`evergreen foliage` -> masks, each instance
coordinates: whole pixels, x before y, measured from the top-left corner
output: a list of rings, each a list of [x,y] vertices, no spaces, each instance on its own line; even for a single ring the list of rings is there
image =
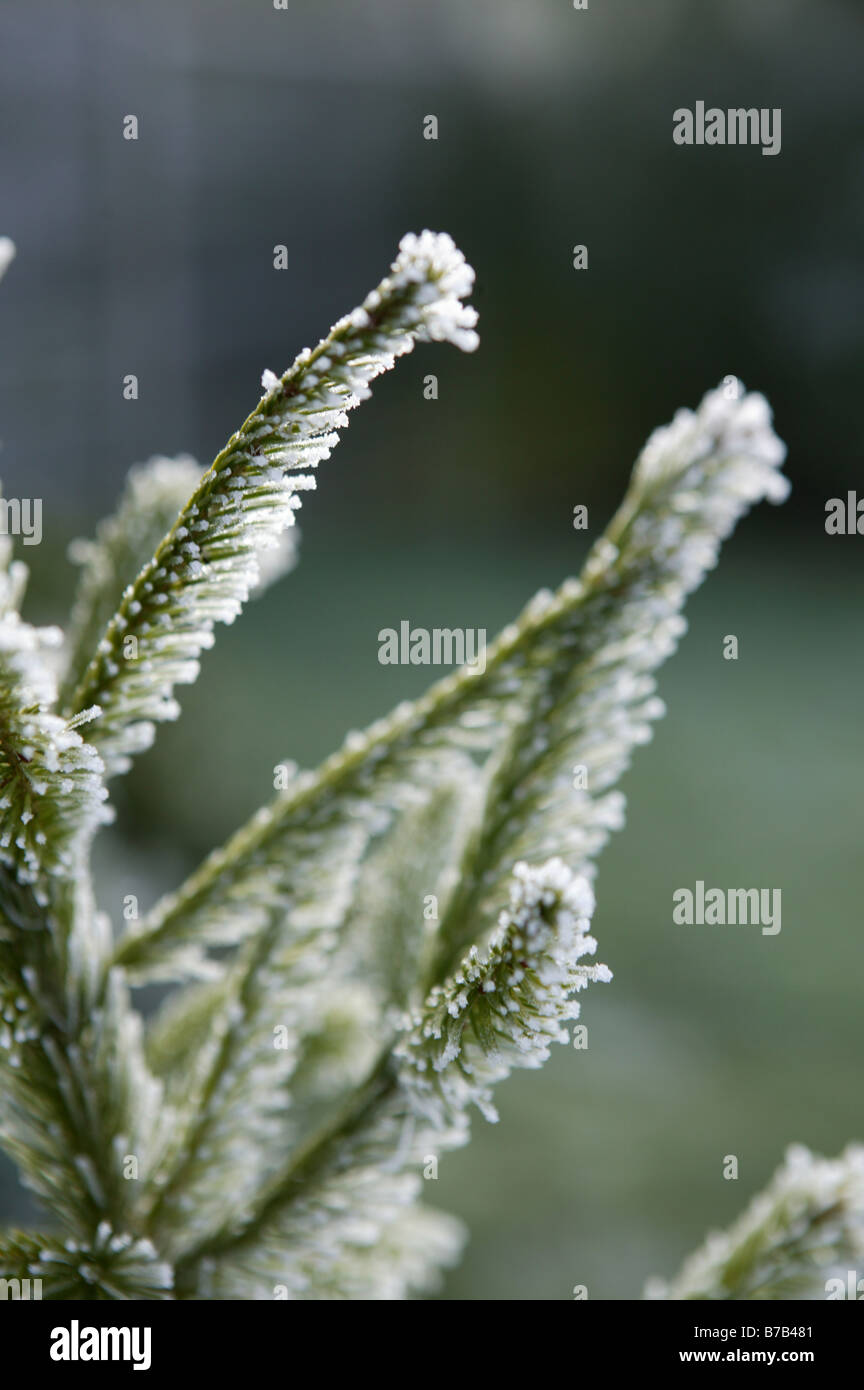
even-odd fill
[[[280,377],[265,371],[260,402],[206,471],[189,459],[155,459],[132,473],[117,513],[72,550],[81,572],[68,632],[30,627],[19,614],[27,575],[6,537],[0,545],[0,1138],[53,1221],[44,1234],[9,1232],[0,1242],[0,1275],[42,1279],[45,1298],[398,1298],[430,1288],[462,1247],[460,1224],[421,1203],[424,1165],[468,1136],[472,1108],[494,1121],[493,1087],[514,1067],[538,1067],[578,1014],[577,993],[612,974],[593,962],[594,861],[624,812],[617,781],[661,712],[653,674],[684,632],[683,601],[715,562],[720,544],[752,503],[784,499],[783,456],[765,401],[730,381],[648,440],[622,506],[577,578],[536,597],[487,649],[484,665],[464,668],[346,742],[316,771],[292,770],[287,787],[168,897],[117,938],[93,899],[89,857],[94,833],[109,816],[107,782],[153,741],[159,723],[178,716],[177,688],[194,680],[217,623],[234,621],[249,596],[295,563],[292,526],[300,503],[373,380],[422,340],[477,347],[471,270],[447,235],[406,236],[383,283]],[[811,1167],[821,1206],[784,1179],[721,1247],[715,1243],[659,1295],[691,1298],[765,1288],[763,1264],[791,1278],[817,1224],[826,1258],[846,1239],[844,1169],[824,1179]],[[131,1001],[130,988],[153,980],[176,986],[147,1026]],[[427,895],[438,903],[433,921],[420,910]],[[1,241],[0,270],[11,261],[11,243]],[[795,1227],[793,1252],[779,1237]]]

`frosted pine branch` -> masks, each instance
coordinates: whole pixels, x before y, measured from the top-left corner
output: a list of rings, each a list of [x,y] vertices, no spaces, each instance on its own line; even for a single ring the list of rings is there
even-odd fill
[[[750,504],[764,497],[780,501],[789,487],[778,468],[786,451],[771,429],[769,410],[762,396],[728,396],[721,390],[708,394],[698,412],[679,412],[674,424],[654,434],[639,459],[625,502],[590,556],[582,580],[568,580],[555,594],[541,593],[486,650],[486,672],[468,668],[435,684],[427,695],[349,739],[315,774],[299,774],[286,792],[212,856],[179,892],[165,900],[120,948],[118,959],[142,978],[181,968],[184,941],[205,941],[215,920],[233,930],[244,897],[279,890],[290,904],[292,875],[305,826],[322,827],[316,843],[323,854],[328,850],[323,828],[365,824],[378,836],[398,817],[401,788],[413,795],[452,779],[454,757],[469,757],[495,777],[494,787],[475,773],[472,780],[490,808],[486,819],[478,807],[475,830],[484,842],[473,860],[444,873],[440,886],[450,912],[439,947],[439,971],[447,974],[483,922],[493,926],[513,863],[522,858],[535,863],[560,854],[578,872],[588,874],[611,829],[623,824],[623,798],[613,789],[635,746],[649,739],[651,722],[664,708],[654,694],[653,671],[674,649],[684,629],[681,606],[716,558],[720,543]],[[588,768],[588,788],[573,787],[574,765]],[[192,971],[202,968],[194,950],[184,958]]]
[[[836,1161],[818,1157],[800,1144],[789,1148],[784,1162],[763,1192],[756,1196],[741,1217],[725,1232],[711,1233],[704,1245],[689,1258],[673,1281],[651,1280],[645,1290],[646,1298],[681,1300],[752,1300],[823,1299],[829,1296],[831,1278],[840,1280],[844,1298],[848,1268],[859,1268],[864,1254],[864,1147],[851,1144]]]
[[[260,1299],[277,1261],[293,1297],[317,1297],[321,1287],[343,1288],[359,1252],[388,1249],[393,1231],[415,1218],[422,1180],[418,1174],[424,1158],[466,1142],[471,1104],[492,1119],[491,1088],[515,1066],[539,1066],[548,1056],[550,1043],[568,1041],[564,1023],[579,1014],[572,996],[592,981],[612,978],[605,967],[578,964],[597,947],[586,931],[594,898],[587,884],[574,878],[559,860],[533,870],[524,864],[516,867],[509,902],[485,959],[472,954],[459,977],[433,993],[423,1009],[400,1022],[401,1039],[388,1055],[387,1047],[337,1123],[312,1136],[270,1184],[265,1200],[245,1226],[226,1223],[209,1239],[178,1260],[178,1279],[181,1290],[208,1289],[210,1296],[236,1296],[239,1288]]]
[[[404,237],[389,276],[313,350],[305,349],[281,379],[266,371],[262,400],[212,464],[152,558],[126,592],[70,702],[75,712],[97,704],[103,712],[90,735],[111,773],[126,770],[132,756],[152,743],[155,724],[179,715],[174,688],[196,679],[200,652],[212,645],[214,624],[233,621],[260,578],[258,552],[278,545],[282,532],[293,523],[304,493],[315,486],[314,468],[331,453],[352,409],[369,396],[371,383],[420,340],[449,341],[469,352],[477,346],[476,313],[461,302],[472,291],[473,273],[448,236],[426,233]]]
[[[378,767],[365,739],[358,735],[314,773],[297,773],[287,792],[244,827],[221,849],[214,852],[176,894],[170,895],[120,940],[114,958],[137,982],[219,976],[224,966],[205,952],[207,947],[237,944],[281,915],[289,932],[296,913],[327,928],[343,921],[350,909],[364,859],[371,846],[396,819],[425,812],[456,786],[465,800],[471,800],[469,778],[473,764],[461,749],[443,749],[432,759],[425,747],[403,740],[392,763]]]
[[[36,894],[45,900],[44,875],[74,873],[89,839],[106,817],[101,758],[70,722],[53,712],[56,692],[53,657],[63,638],[57,628],[36,629],[22,620],[18,611],[27,584],[27,566],[11,560],[11,541],[0,536],[0,860],[14,870],[20,881],[36,885]],[[82,712],[78,727],[94,717],[96,710]]]
[[[526,611],[516,651],[501,663],[498,679],[518,681],[522,702],[510,727],[508,752],[495,770],[471,859],[460,865],[459,881],[441,928],[438,968],[446,967],[476,934],[478,921],[492,922],[514,861],[523,858],[535,863],[558,854],[577,872],[591,877],[610,831],[623,826],[624,798],[615,788],[636,747],[651,739],[651,723],[665,712],[655,693],[654,671],[674,651],[687,626],[681,614],[686,599],[715,564],[721,544],[750,505],[765,499],[780,503],[788,493],[788,482],[779,471],[786,449],[772,430],[769,407],[762,396],[745,393],[737,381],[734,387],[707,393],[697,411],[680,410],[671,425],[654,432],[640,455],[625,500],[604,535],[593,547],[579,581],[567,581],[556,594],[539,594]],[[573,779],[576,769],[583,770],[586,786]]]
[[[318,1030],[333,992],[327,973],[332,943],[325,931],[308,930],[270,964],[264,959],[272,945],[272,930],[248,946],[222,988],[203,993],[198,1006],[208,997],[212,1005],[202,1045],[192,1046],[183,1075],[178,1075],[175,1051],[167,1074],[168,1098],[179,1118],[160,1157],[158,1187],[147,1225],[174,1259],[228,1224],[240,1225],[266,1182],[278,1170],[279,1159],[299,1138],[295,1108],[291,1103],[291,1083],[303,1056],[304,1041]],[[170,1005],[157,1030],[157,1051],[165,1052],[166,1038],[185,1035],[190,1020],[182,1002],[173,1014]],[[280,964],[290,959],[290,970]]]
[[[178,1144],[176,1157],[167,1156],[153,1220],[179,1231],[178,1254],[224,1226],[231,1212],[240,1217],[249,1204],[244,1194],[262,1180],[262,1154],[282,1155],[302,1144],[319,1119],[322,1102],[333,1103],[359,1085],[375,1062],[384,1015],[394,996],[376,970],[376,953],[345,926],[348,912],[373,913],[375,940],[388,940],[390,959],[409,960],[403,896],[396,892],[394,904],[357,898],[357,868],[368,839],[358,800],[339,837],[318,832],[313,819],[291,846],[291,900],[276,890],[265,924],[222,980],[185,993],[166,1005],[152,1030],[151,1054],[169,1086],[169,1097],[196,1120]],[[417,854],[416,841],[445,845],[454,791],[449,786],[406,813],[406,827],[414,838],[413,871],[422,874],[429,859]],[[375,876],[402,887],[396,867],[372,857],[368,862]],[[267,875],[250,894],[252,919],[265,910]],[[183,1223],[170,1220],[175,1202],[182,1201]],[[238,912],[242,887],[229,911]]]
[[[764,400],[729,384],[652,436],[639,459],[624,503],[577,579],[537,596],[473,668],[457,672],[346,743],[314,773],[285,768],[281,794],[113,947],[109,923],[94,904],[87,852],[104,812],[103,762],[117,773],[177,710],[176,687],[193,679],[218,622],[231,622],[252,592],[292,562],[291,527],[303,493],[373,380],[422,338],[475,348],[475,313],[464,305],[474,276],[447,236],[405,237],[389,277],[281,378],[265,372],[261,402],[204,474],[191,460],[155,460],[133,473],[117,513],[73,553],[82,566],[57,714],[58,632],[30,628],[18,615],[26,572],[0,550],[0,1131],[0,1139],[64,1234],[11,1233],[0,1248],[7,1275],[46,1279],[47,1298],[399,1298],[431,1289],[464,1240],[460,1224],[421,1205],[424,1164],[467,1140],[474,1109],[494,1120],[493,1088],[514,1068],[540,1066],[577,1016],[579,991],[609,978],[589,930],[596,856],[624,813],[616,782],[660,713],[653,673],[683,633],[682,605],[749,504],[785,497],[781,446]],[[771,1296],[860,1247],[860,1152],[852,1150],[836,1165],[797,1156],[727,1237],[716,1238],[660,1296]],[[129,1000],[128,981],[194,980],[165,1001],[146,1030]],[[431,893],[438,911],[427,923],[419,908]]]
[[[62,1289],[100,1288],[98,1267],[122,1266],[129,1281],[146,1250],[134,1236],[113,1237],[112,1222],[127,1231],[134,1187],[122,1180],[122,1155],[129,1149],[146,1164],[147,1146],[159,1129],[158,1090],[143,1062],[141,1018],[131,1010],[121,974],[106,969],[109,939],[106,920],[96,912],[90,889],[88,857],[92,835],[106,817],[102,759],[78,731],[100,713],[95,707],[80,709],[73,719],[57,715],[56,658],[62,635],[57,629],[35,629],[19,613],[27,582],[27,567],[13,560],[11,542],[5,535],[0,544],[0,1142],[20,1166],[22,1179],[71,1234],[62,1251],[53,1237],[29,1247],[25,1238],[0,1245],[0,1265],[11,1257],[66,1261]],[[0,274],[6,267],[14,249],[7,240],[0,241]],[[105,1283],[103,1296],[126,1296],[118,1285]],[[74,1266],[80,1276],[76,1284],[68,1273]]]
[[[303,1301],[323,1299],[377,1301],[403,1299],[437,1292],[442,1280],[442,1272],[459,1260],[467,1234],[457,1219],[428,1208],[415,1199],[417,1184],[415,1179],[394,1179],[373,1165],[369,1170],[355,1169],[341,1182],[319,1192],[317,1204],[308,1208],[299,1204],[272,1244],[264,1243],[233,1261],[206,1260],[202,1266],[197,1296],[204,1299],[261,1300],[275,1297]]]
[[[587,881],[576,878],[559,858],[534,870],[522,862],[514,867],[509,906],[501,912],[497,929],[485,950],[473,947],[455,975],[434,989],[410,1021],[410,1032],[395,1046],[395,1056],[404,1062],[403,1081],[417,1108],[442,1130],[455,1125],[473,1102],[489,1120],[497,1119],[490,1089],[515,1067],[537,1067],[548,1058],[551,1042],[567,1043],[570,1037],[564,1024],[579,1017],[579,1006],[573,996],[592,981],[612,979],[608,967],[580,965],[581,958],[596,951],[596,941],[587,933],[595,900]]]
[[[19,1165],[22,1180],[72,1233],[85,1234],[107,1217],[116,1228],[128,1229],[140,1191],[139,1184],[124,1180],[123,1156],[132,1155],[145,1174],[158,1144],[163,1121],[161,1091],[144,1064],[141,1017],[131,1009],[120,971],[104,975],[107,922],[92,911],[85,895],[54,891],[48,908],[6,874],[0,875],[0,1143]]]
[[[204,470],[188,455],[171,458],[157,457],[131,470],[117,512],[99,525],[95,540],[78,539],[70,545],[69,556],[81,569],[67,637],[63,686],[60,697],[61,706],[69,703],[109,622],[122,601],[129,580],[145,566],[199,484]],[[292,568],[296,560],[298,528],[293,527],[284,532],[278,545],[258,556],[259,577],[252,594],[258,594]]]
[[[69,558],[81,569],[68,627],[66,655],[61,703],[66,706],[86,671],[104,631],[122,601],[126,587],[150,559],[201,480],[203,469],[189,456],[172,459],[158,457],[130,470],[122,499],[115,514],[100,522],[95,540],[78,539],[69,546]]]
[[[0,1142],[20,1166],[22,1179],[70,1229],[83,1234],[107,1215],[123,1219],[135,1187],[121,1179],[122,1156],[130,1150],[145,1163],[148,1146],[158,1130],[158,1101],[142,1061],[141,1018],[131,1011],[119,972],[106,973],[110,937],[90,898],[86,858],[92,833],[105,815],[100,758],[78,733],[46,707],[53,702],[54,675],[44,658],[41,635],[21,621],[12,603],[19,598],[24,569],[12,566],[0,578],[3,611],[0,617],[0,739],[4,759],[3,844],[0,853]]]
[[[300,774],[287,794],[221,852],[118,953],[137,969],[152,949],[157,955],[197,920],[201,931],[239,900],[237,885],[266,884],[260,868],[286,854],[289,867],[298,826],[327,816],[332,827],[317,840],[316,852],[324,856],[333,828],[367,822],[371,841],[386,839],[403,814],[395,804],[394,789],[412,781],[413,758],[422,750],[425,783],[440,759],[469,756],[492,769],[489,777],[469,779],[486,790],[474,806],[474,825],[457,865],[444,874],[441,936],[428,968],[433,986],[461,944],[479,941],[496,920],[489,907],[496,887],[500,895],[515,846],[548,847],[575,859],[584,873],[621,811],[618,803],[603,796],[626,765],[631,748],[648,736],[649,720],[659,712],[647,675],[673,647],[681,630],[677,612],[747,503],[765,494],[779,500],[786,486],[775,470],[783,455],[761,398],[732,399],[713,392],[696,415],[688,412],[651,440],[637,466],[631,491],[605,539],[594,549],[584,579],[529,605],[522,619],[487,650],[486,674],[464,671],[438,684],[423,701],[399,711],[363,736],[356,736],[315,775]],[[297,1178],[291,1164],[251,1227],[267,1247],[268,1232],[294,1220],[288,1209]],[[357,1137],[364,1154],[387,1150],[377,1127],[402,1134],[408,1122],[388,1089],[375,1110],[378,1119]],[[579,754],[594,768],[590,795],[574,798],[569,772]],[[452,1105],[464,1080],[456,1069],[438,1119],[449,1106],[453,1143],[465,1127]],[[251,1236],[226,1231],[201,1249],[237,1243],[243,1250]],[[279,882],[287,923],[291,921],[290,870]],[[359,968],[347,940],[340,966],[356,979]],[[512,1041],[526,1035],[515,1017]]]
[[[136,1239],[127,1233],[115,1234],[108,1223],[101,1223],[91,1244],[70,1239],[66,1240],[19,1231],[0,1234],[0,1278],[30,1281],[29,1297],[50,1300],[136,1299],[141,1300],[171,1298],[172,1271],[158,1256],[150,1241]]]

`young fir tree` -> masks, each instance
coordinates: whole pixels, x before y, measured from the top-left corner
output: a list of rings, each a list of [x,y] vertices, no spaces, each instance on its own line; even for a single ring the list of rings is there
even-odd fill
[[[611,972],[592,962],[593,861],[624,812],[615,784],[662,709],[652,675],[685,630],[680,610],[741,514],[762,497],[781,502],[787,488],[766,402],[730,383],[650,437],[622,506],[577,579],[538,595],[486,651],[485,669],[466,668],[346,742],[315,773],[286,768],[277,798],[119,940],[94,902],[89,863],[94,834],[109,817],[106,783],[152,743],[158,723],[178,717],[177,688],[194,680],[218,622],[232,622],[251,593],[291,566],[294,514],[371,382],[422,339],[477,347],[471,271],[447,235],[406,236],[383,283],[280,377],[264,372],[262,399],[206,472],[188,458],[155,460],[132,473],[117,514],[72,552],[82,569],[68,634],[32,627],[19,616],[27,572],[3,537],[0,576],[0,1139],[50,1217],[44,1233],[12,1232],[0,1239],[0,1278],[42,1280],[44,1298],[397,1298],[430,1288],[464,1240],[459,1223],[420,1202],[424,1163],[467,1138],[472,1107],[494,1120],[493,1088],[514,1066],[538,1067],[578,1013],[575,995]],[[731,1296],[755,1286],[751,1265],[814,1255],[807,1220],[821,1225],[823,1263],[838,1252],[861,1195],[835,1177],[829,1225],[817,1205],[779,1195],[657,1297]],[[130,1001],[130,988],[153,980],[178,985],[147,1026]],[[433,892],[438,920],[427,924],[418,907]],[[792,1253],[781,1237],[793,1220],[801,1237]],[[573,786],[573,765],[588,769],[587,786]]]

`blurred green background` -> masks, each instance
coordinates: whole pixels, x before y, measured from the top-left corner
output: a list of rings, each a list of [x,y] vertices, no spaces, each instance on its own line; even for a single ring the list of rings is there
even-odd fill
[[[282,369],[379,279],[405,229],[448,229],[476,268],[482,347],[473,358],[426,346],[377,387],[306,501],[300,568],[223,632],[184,711],[116,792],[120,821],[99,848],[104,905],[117,919],[126,892],[151,902],[271,794],[273,764],[287,756],[312,765],[343,737],[424,686],[426,672],[378,665],[378,629],[399,624],[500,628],[534,591],[578,569],[587,541],[570,526],[574,504],[589,506],[590,540],[606,524],[646,433],[731,371],[768,395],[790,450],[791,501],[748,518],[688,611],[692,630],[660,681],[669,714],[627,778],[628,824],[601,859],[596,932],[615,981],[584,996],[589,1051],[559,1050],[543,1072],[515,1076],[500,1091],[501,1123],[477,1122],[471,1148],[446,1157],[433,1198],[469,1221],[472,1243],[443,1293],[453,1299],[567,1299],[578,1282],[595,1298],[636,1298],[649,1273],[670,1273],[710,1225],[726,1223],[766,1180],[793,1138],[831,1154],[864,1132],[861,1116],[862,974],[860,811],[862,538],[824,535],[825,500],[861,488],[864,172],[863,13],[851,1],[613,0],[576,13],[566,0],[442,0],[437,4],[295,0],[284,13],[261,0],[151,0],[151,4],[3,0],[2,227],[20,250],[0,294],[0,459],[7,495],[44,497],[45,543],[35,551],[30,616],[60,619],[72,583],[64,547],[113,504],[129,465],[158,451],[210,457],[257,400],[261,368]],[[679,149],[670,140],[673,109],[705,103],[782,108],[783,149],[774,159],[749,148]],[[672,926],[672,891],[695,883],[782,888],[783,931]],[[0,1170],[0,1221],[33,1215],[6,1164]],[[589,245],[589,271],[572,270],[573,244]],[[122,377],[139,375],[140,400],[122,400]],[[740,660],[722,660],[724,634],[739,636]],[[739,1181],[722,1180],[723,1155],[739,1156]],[[139,115],[139,141],[121,139],[125,114]],[[422,140],[423,116],[439,116],[439,141]],[[272,270],[274,244],[288,245],[289,270]],[[426,373],[439,376],[439,400],[422,399]]]

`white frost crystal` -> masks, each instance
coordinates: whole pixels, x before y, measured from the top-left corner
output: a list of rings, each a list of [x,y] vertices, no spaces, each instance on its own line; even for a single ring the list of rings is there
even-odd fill
[[[393,265],[390,278],[394,288],[412,290],[412,300],[418,305],[425,335],[433,341],[448,341],[465,351],[474,351],[480,342],[475,330],[477,311],[461,302],[472,294],[475,274],[448,234],[433,234],[428,230],[419,235],[407,234],[400,243],[399,254]],[[381,290],[374,292],[364,303],[364,310],[375,312],[379,308]]]
[[[697,585],[716,561],[719,546],[746,509],[764,499],[778,504],[786,499],[790,483],[779,470],[787,450],[772,429],[770,408],[762,394],[745,392],[738,379],[733,379],[705,396],[697,411],[679,410],[670,424],[653,432],[640,455],[634,475],[636,489],[656,490],[665,503],[662,528],[653,527],[650,517],[639,517],[632,530],[636,542],[650,529],[652,542],[661,544],[674,555],[678,580],[687,593]]]

